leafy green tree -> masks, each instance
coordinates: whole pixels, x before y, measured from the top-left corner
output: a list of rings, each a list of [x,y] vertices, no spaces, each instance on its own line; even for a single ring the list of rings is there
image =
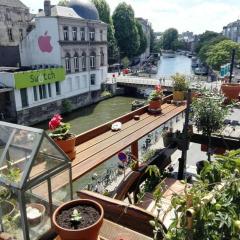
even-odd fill
[[[128,68],[130,62],[128,58],[129,57],[125,57],[122,59],[122,63],[124,68]]]
[[[124,2],[118,5],[115,10],[112,17],[113,18],[113,22],[115,29],[115,36],[117,40],[118,45],[120,49],[121,56],[123,57],[127,56],[128,58],[132,58],[138,54],[138,50],[140,46],[140,38],[139,36],[133,9],[132,9],[131,5],[128,5]]]
[[[137,27],[140,40],[140,44],[137,55],[140,55],[145,52],[145,51],[147,47],[147,40],[146,36],[143,31],[142,28],[141,24],[137,21],[136,20],[136,25]]]
[[[154,51],[158,49],[156,45],[157,44],[156,41],[157,43],[156,38],[154,32],[154,31],[151,26],[150,31],[150,52],[156,52]],[[160,47],[158,51],[159,53],[160,49]]]
[[[115,36],[115,32],[111,15],[110,14],[110,8],[108,4],[105,0],[92,0],[92,1],[95,5],[99,13],[100,20],[108,24],[108,56],[109,62],[110,64],[115,62],[118,60],[119,52],[116,39]]]
[[[68,6],[69,0],[60,0],[58,3],[59,6]]]
[[[206,31],[206,32],[198,36],[199,40],[195,48],[196,53],[199,53],[200,49],[207,43],[211,42],[214,39],[220,35],[221,34],[211,31]]]
[[[232,41],[233,40],[224,40],[216,44],[211,47],[210,48],[206,55],[207,56],[206,63],[214,69],[217,70],[219,70],[221,65],[231,62],[231,57],[233,48],[234,49],[236,49],[236,56],[239,60],[240,56],[240,44],[237,43]]]
[[[164,50],[176,50],[178,42],[178,32],[177,30],[173,28],[171,28],[167,29],[163,34],[162,39],[162,46]]]
[[[227,38],[221,35],[218,36],[214,38],[210,41],[205,43],[206,44],[203,44],[198,54],[199,57],[202,62],[206,63],[207,58],[207,54],[214,45],[224,40],[227,40]]]

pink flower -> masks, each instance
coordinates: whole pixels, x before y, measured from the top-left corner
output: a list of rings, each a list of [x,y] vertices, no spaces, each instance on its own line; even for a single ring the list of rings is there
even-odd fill
[[[60,126],[62,118],[60,114],[55,114],[51,120],[49,122],[49,128],[50,130],[54,130],[58,127]]]
[[[159,92],[162,90],[161,85],[156,85],[155,88],[156,91]]]

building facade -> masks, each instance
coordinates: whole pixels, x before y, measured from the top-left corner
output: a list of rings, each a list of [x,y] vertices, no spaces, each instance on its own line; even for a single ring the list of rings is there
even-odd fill
[[[150,47],[151,31],[151,26],[150,22],[146,19],[141,18],[137,18],[137,20],[140,24],[142,27],[143,32],[145,35],[147,39],[147,47],[144,53],[142,55],[141,53],[140,60],[141,62],[148,58],[150,55]]]
[[[11,86],[14,90],[18,123],[22,123],[30,125],[43,120],[48,119],[55,113],[67,111],[66,105],[71,106],[72,110],[95,102],[100,99],[101,85],[107,79],[107,25],[99,20],[97,9],[89,3],[87,7],[86,1],[71,1],[75,4],[71,7],[55,6],[51,7],[50,1],[45,1],[45,9],[35,17],[35,28],[20,42],[20,52],[22,68],[13,73],[5,71],[2,75],[5,79],[4,84],[12,82]],[[16,86],[16,78],[20,73],[22,82],[27,82],[27,85]],[[86,11],[84,13],[88,12],[87,19],[80,16],[78,10],[81,5],[81,11],[86,6]],[[52,81],[44,81],[47,77],[52,78]],[[61,74],[56,74],[61,70]]]
[[[0,0],[0,57],[1,55],[0,62],[0,66],[15,66],[20,64],[19,48],[18,47],[19,43],[27,34],[31,29],[33,27],[33,23],[31,21],[33,17],[29,12],[29,10],[21,1],[17,0]]]
[[[230,23],[226,26],[223,27],[223,32],[222,32],[224,36],[232,40],[233,41],[240,43],[240,20],[237,20],[237,21]]]

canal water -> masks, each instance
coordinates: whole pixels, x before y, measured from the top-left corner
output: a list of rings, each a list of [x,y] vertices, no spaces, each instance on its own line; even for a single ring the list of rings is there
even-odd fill
[[[183,55],[176,55],[176,57],[172,58],[163,57],[163,55],[161,58],[159,62],[158,69],[157,77],[164,76],[170,76],[176,74],[174,73],[179,73],[187,75],[191,75],[192,73],[191,62],[191,58],[189,58]]]

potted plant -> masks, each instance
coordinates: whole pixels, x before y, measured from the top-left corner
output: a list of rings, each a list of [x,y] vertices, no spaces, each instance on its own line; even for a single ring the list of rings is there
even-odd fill
[[[173,130],[171,127],[168,131],[168,129],[164,129],[162,135],[164,147],[169,147],[169,145],[173,143],[173,139],[174,133],[173,135]]]
[[[217,131],[221,129],[223,127],[225,118],[228,114],[228,107],[223,105],[224,100],[221,95],[214,94],[210,92],[204,92],[201,98],[195,98],[191,106],[192,110],[192,120],[196,127],[197,127],[198,131],[202,131],[202,134],[208,137],[208,144],[207,142],[208,150],[208,161],[211,161],[211,137],[212,133]]]
[[[65,203],[56,209],[54,213],[52,218],[54,227],[57,233],[58,233],[62,240],[97,240],[100,229],[103,222],[104,211],[101,205],[95,201],[84,199],[78,199]]]
[[[239,99],[240,89],[240,84],[238,83],[223,83],[221,86],[221,90],[226,98],[231,101],[232,100],[237,100]]]
[[[162,101],[163,93],[162,89],[160,85],[156,85],[154,90],[151,93],[148,99],[149,103],[149,111],[154,112],[160,112],[161,110],[161,105]]]
[[[173,100],[176,101],[183,101],[185,97],[185,91],[186,91],[188,87],[188,83],[186,79],[186,76],[182,74],[176,73],[175,75],[171,76],[172,80],[173,94]]]
[[[62,122],[62,118],[61,115],[57,114],[55,114],[51,120],[49,122],[49,128],[50,132],[49,135],[55,142],[68,156],[72,161],[75,158],[76,154],[75,145],[76,139],[74,134],[70,133],[70,127],[71,127],[69,123],[66,123]]]

